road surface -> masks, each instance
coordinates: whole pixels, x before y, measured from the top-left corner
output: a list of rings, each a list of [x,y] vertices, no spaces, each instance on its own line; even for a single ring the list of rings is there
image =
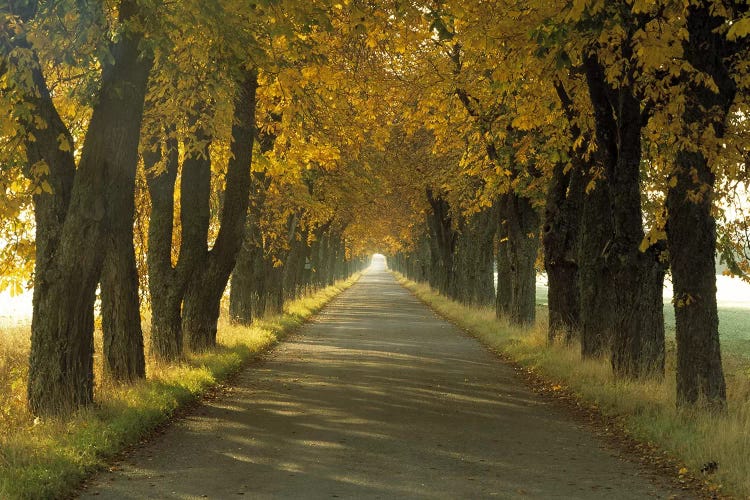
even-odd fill
[[[437,316],[402,287],[386,271],[371,271],[336,299],[318,317],[277,348],[265,361],[242,372],[228,396],[207,402],[118,465],[89,483],[81,498],[272,498],[627,498],[670,497],[669,485],[618,454],[556,405],[535,395],[506,366],[477,342]]]

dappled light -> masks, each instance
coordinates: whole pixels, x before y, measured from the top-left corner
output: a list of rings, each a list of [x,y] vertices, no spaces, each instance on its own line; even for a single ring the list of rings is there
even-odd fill
[[[497,362],[492,354],[439,318],[396,283],[389,273],[371,272],[333,302],[302,335],[282,345],[268,362],[243,374],[229,400],[210,402],[153,445],[127,459],[118,473],[106,475],[84,497],[138,498],[143,495],[185,497],[206,490],[219,497],[241,494],[289,498],[331,497],[354,498],[476,498],[516,496],[598,498],[616,489],[619,498],[642,498],[659,490],[659,486],[630,479],[639,472],[635,465],[616,459],[591,436],[570,423],[565,414],[518,383],[512,369]]]

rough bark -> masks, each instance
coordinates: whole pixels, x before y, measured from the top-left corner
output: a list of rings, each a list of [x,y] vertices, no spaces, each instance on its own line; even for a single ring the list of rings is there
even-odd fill
[[[330,231],[326,240],[326,247],[325,256],[326,262],[325,267],[326,271],[324,283],[324,286],[328,286],[333,285],[336,277],[336,270],[338,258],[339,234],[334,231]]]
[[[703,187],[713,185],[713,175],[701,153],[682,151],[677,156],[677,169],[674,174],[678,184],[669,190],[667,200],[668,218],[666,227],[671,262],[676,328],[677,358],[677,402],[680,407],[701,403],[712,409],[723,409],[726,404],[726,388],[721,361],[716,296],[715,258],[716,240],[715,222],[711,214],[712,189],[705,191],[700,201],[689,200],[688,194],[699,190]]]
[[[678,152],[673,177],[676,182],[668,191],[667,200],[668,217],[666,227],[674,290],[677,352],[677,406],[703,405],[716,411],[726,408],[726,386],[722,368],[718,326],[715,271],[716,227],[712,212],[715,178],[704,151],[687,149]],[[723,18],[711,15],[708,5],[691,5],[687,22],[690,41],[685,47],[685,58],[697,69],[710,75],[718,87],[718,93],[696,83],[689,84],[683,119],[687,130],[696,130],[699,135],[709,128],[720,139],[724,134],[724,122],[736,95],[736,86],[729,73],[727,58],[747,51],[748,39],[732,43],[728,42],[722,34],[717,31],[724,22]],[[690,197],[690,193],[702,193],[698,198]]]
[[[580,306],[580,320],[581,352],[583,357],[598,357],[610,353],[614,331],[613,320],[616,306],[615,291],[616,286],[604,255],[613,238],[613,226],[608,183],[603,179],[597,179],[590,190],[583,195],[577,257],[578,263],[578,281]],[[588,184],[593,180],[589,172],[585,172],[584,183]]]
[[[230,299],[230,316],[235,323],[249,325],[255,317],[260,317],[264,313],[265,305],[259,303],[261,297],[265,296],[265,291],[263,255],[263,240],[259,225],[266,193],[270,180],[260,173],[254,173],[251,177],[250,199],[242,246],[237,256],[237,260],[231,276]]]
[[[563,164],[557,164],[554,169],[547,195],[545,207],[545,220],[542,231],[542,240],[544,251],[544,260],[548,281],[548,337],[551,342],[558,336],[569,342],[580,327],[580,309],[578,275],[578,261],[577,257],[581,200],[583,192],[581,169],[565,173]]]
[[[240,324],[249,325],[255,317],[259,317],[263,314],[258,305],[259,295],[263,293],[263,276],[258,276],[255,270],[262,266],[262,244],[259,240],[258,232],[252,225],[251,216],[248,221],[243,246],[238,256],[236,264],[231,277],[230,300],[229,311],[233,321]]]
[[[148,72],[138,48],[141,36],[127,31],[112,48],[114,64],[103,69],[101,86],[84,141],[81,159],[72,185],[69,206],[54,249],[49,247],[44,250],[49,258],[37,264],[35,283],[28,390],[29,406],[33,413],[42,415],[66,413],[91,403],[93,399],[93,307],[95,290],[100,277],[104,255],[100,245],[106,234],[106,224],[111,208],[104,196],[108,178],[135,169],[143,103],[142,98]],[[135,3],[123,1],[120,6],[120,20],[126,20],[135,14]],[[46,90],[38,89],[43,97],[50,95]]]
[[[190,349],[201,350],[215,346],[217,324],[220,311],[220,302],[242,244],[244,230],[246,222],[250,187],[250,168],[255,130],[255,97],[257,86],[257,74],[252,71],[245,75],[245,79],[241,84],[235,103],[232,132],[231,158],[227,169],[223,208],[220,219],[220,227],[214,247],[207,253],[205,262],[196,269],[188,284],[183,304],[183,327]]]
[[[426,189],[427,198],[432,210],[427,217],[430,232],[433,255],[433,268],[431,272],[434,276],[438,291],[449,298],[456,298],[454,258],[456,244],[456,233],[452,225],[452,219],[450,213],[450,207],[447,201],[439,195],[435,196],[431,189]]]
[[[506,216],[507,194],[500,198],[497,221],[496,256],[496,264],[495,268],[497,275],[495,310],[497,318],[509,318],[512,299],[512,286],[511,269],[508,238],[508,224]]]
[[[209,223],[208,212],[208,198],[210,194],[210,162],[208,154],[210,138],[196,120],[201,113],[198,109],[190,126],[196,130],[196,140],[205,144],[204,148],[186,157],[183,161],[180,188],[180,248],[176,264],[172,265],[172,254],[175,184],[178,168],[178,148],[175,140],[169,138],[164,145],[165,171],[153,173],[152,168],[161,157],[161,150],[155,155],[144,152],[144,161],[149,171],[148,185],[152,203],[149,230],[148,267],[152,314],[150,351],[159,360],[170,361],[179,359],[183,353],[183,336],[181,322],[181,307],[188,280],[195,268],[204,257],[205,235]]]
[[[300,231],[296,231],[291,235],[290,247],[284,267],[283,278],[284,298],[292,300],[300,296],[304,287],[304,271],[306,258],[308,254],[308,248],[306,244],[307,235],[305,230]]]
[[[655,247],[644,253],[639,248],[644,236],[640,194],[641,134],[642,122],[640,103],[631,84],[625,83],[615,90],[605,80],[603,69],[595,56],[588,55],[585,62],[586,76],[595,117],[597,146],[603,157],[609,191],[614,233],[605,255],[614,281],[616,302],[615,315],[612,319],[614,330],[611,361],[614,372],[618,377],[635,378],[664,375],[664,329],[661,290],[663,284],[664,268],[659,259],[659,251]]]
[[[535,322],[536,300],[536,269],[535,265],[539,244],[539,237],[540,219],[528,198],[512,193],[507,196],[506,217],[508,232],[508,251],[510,266],[511,288],[511,301],[508,319],[514,324],[521,325],[531,325]]]
[[[143,336],[140,313],[139,284],[134,245],[135,181],[138,160],[137,147],[140,131],[131,131],[129,135],[123,134],[121,140],[129,140],[130,144],[122,144],[123,156],[120,161],[108,163],[105,186],[106,214],[105,224],[107,229],[103,243],[105,255],[100,279],[104,369],[111,379],[121,382],[131,382],[145,377],[145,362]],[[121,98],[138,105],[131,109],[128,119],[135,123],[141,124],[147,82],[152,63],[149,58],[140,58],[127,67],[116,68],[117,74],[112,78],[123,82],[109,91],[119,93]]]
[[[584,193],[583,176],[589,165],[585,158],[585,151],[590,141],[584,140],[576,121],[577,115],[572,101],[561,82],[557,81],[555,87],[570,125],[571,143],[569,150],[571,165],[569,172],[565,162],[558,162],[553,169],[552,175],[546,197],[542,238],[544,253],[544,262],[548,280],[548,338],[550,342],[560,335],[568,343],[578,331],[580,326],[580,308],[578,274],[578,250],[582,199]]]
[[[281,314],[283,311],[284,298],[283,283],[283,267],[275,266],[273,258],[269,255],[264,259],[265,267],[264,265],[266,287],[265,308],[264,313],[271,315]]]
[[[473,215],[467,220],[461,221],[457,237],[455,262],[456,266],[455,280],[458,300],[465,304],[476,305],[489,305],[493,303],[495,298],[493,279],[493,242],[497,224],[494,209],[488,209]]]

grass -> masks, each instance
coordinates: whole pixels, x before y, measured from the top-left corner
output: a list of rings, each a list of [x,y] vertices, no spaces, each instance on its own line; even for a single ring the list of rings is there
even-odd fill
[[[479,339],[490,348],[507,356],[520,365],[548,381],[550,387],[573,392],[585,405],[599,409],[604,415],[617,419],[629,435],[642,442],[651,443],[683,463],[687,469],[683,474],[701,478],[700,469],[704,463],[716,461],[719,469],[707,484],[707,489],[742,498],[750,498],[750,362],[747,357],[733,353],[723,356],[728,395],[728,413],[719,416],[701,411],[678,411],[675,404],[675,358],[673,342],[668,348],[666,377],[662,380],[638,381],[623,381],[614,379],[607,359],[581,359],[579,345],[548,344],[546,334],[546,319],[539,320],[532,329],[514,328],[504,321],[496,319],[493,310],[467,307],[439,295],[426,285],[414,283],[399,276],[399,281],[439,313]]]
[[[124,387],[102,381],[101,359],[95,359],[97,385],[95,389],[96,407],[80,411],[69,419],[40,421],[32,416],[26,408],[26,385],[29,344],[29,328],[14,327],[0,330],[0,498],[51,498],[68,497],[88,475],[104,466],[109,458],[141,440],[160,425],[168,421],[175,411],[196,400],[203,394],[268,350],[357,279],[358,275],[287,304],[283,314],[257,321],[248,327],[232,325],[223,314],[219,324],[217,349],[202,353],[188,353],[184,362],[177,364],[158,364],[149,359],[147,366],[148,380]],[[101,339],[98,335],[96,352],[101,353]]]

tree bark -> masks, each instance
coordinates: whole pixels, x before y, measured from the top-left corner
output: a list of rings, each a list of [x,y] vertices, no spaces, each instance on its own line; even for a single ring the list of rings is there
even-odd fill
[[[497,278],[495,308],[497,319],[508,318],[510,314],[512,298],[512,283],[510,258],[508,238],[509,234],[506,214],[507,198],[507,194],[500,197],[497,220],[496,265]]]
[[[683,151],[677,155],[677,167],[674,174],[678,184],[669,190],[667,198],[668,221],[666,226],[671,263],[676,327],[677,359],[677,406],[702,404],[711,409],[720,410],[726,406],[726,387],[722,368],[718,326],[719,322],[716,299],[715,255],[716,247],[715,219],[711,216],[713,176],[704,157],[700,153]],[[688,193],[704,191],[700,201],[689,200]]]
[[[108,179],[117,179],[120,173],[135,170],[144,94],[150,61],[142,58],[138,48],[141,35],[126,31],[112,48],[114,64],[103,69],[101,86],[84,141],[82,155],[72,186],[69,206],[54,249],[47,247],[48,260],[37,263],[34,298],[28,391],[29,405],[33,413],[43,415],[67,413],[93,402],[93,309],[95,289],[100,277],[104,255],[100,246],[107,233],[106,223],[117,216],[104,196]],[[123,1],[120,5],[120,18],[123,22],[136,14],[136,7],[133,2]],[[41,96],[49,95],[45,85],[39,89]]]
[[[260,236],[254,225],[251,215],[248,219],[243,246],[238,255],[236,264],[231,276],[230,301],[229,311],[231,319],[238,324],[249,325],[255,317],[260,317],[262,313],[258,306],[258,299],[263,289],[262,274],[255,271],[262,262],[262,244],[259,240]]]
[[[664,331],[662,293],[664,267],[660,261],[658,247],[644,253],[638,249],[644,237],[640,193],[641,132],[642,120],[640,105],[631,84],[625,83],[615,90],[606,82],[602,67],[594,55],[588,55],[585,61],[586,76],[595,117],[597,146],[603,156],[609,192],[614,232],[612,241],[604,254],[614,281],[616,305],[612,321],[614,328],[611,363],[617,377],[635,378],[664,375]]]
[[[723,410],[726,406],[726,387],[721,360],[716,297],[715,259],[716,245],[716,226],[712,212],[715,178],[704,151],[684,149],[677,154],[673,177],[675,182],[668,191],[667,200],[668,217],[666,227],[674,290],[677,352],[677,406],[703,405],[711,410]],[[727,66],[727,59],[747,51],[748,40],[730,43],[717,31],[725,21],[722,17],[712,15],[707,6],[700,4],[690,6],[687,24],[690,40],[684,47],[686,59],[698,70],[710,75],[718,88],[718,93],[692,81],[688,86],[683,118],[686,130],[695,130],[698,136],[710,128],[718,139],[724,136],[725,121],[736,95],[737,89]]]
[[[270,180],[260,173],[254,173],[251,177],[250,197],[248,213],[242,246],[237,256],[237,260],[231,276],[230,299],[230,316],[232,320],[240,324],[248,325],[252,322],[253,318],[262,316],[265,310],[265,305],[259,302],[265,295],[265,278],[263,254],[263,240],[259,225],[262,215],[267,190]]]
[[[292,300],[297,298],[301,295],[303,287],[305,261],[307,256],[306,231],[296,231],[291,235],[290,248],[284,267],[284,295],[286,299]]]
[[[103,242],[105,254],[100,281],[104,370],[114,381],[131,382],[145,377],[145,362],[143,336],[140,311],[139,283],[134,244],[135,182],[138,159],[137,145],[140,135],[140,129],[130,132],[128,141],[135,141],[136,147],[131,143],[123,146],[126,154],[120,161],[108,164],[105,188],[106,204],[106,234]],[[115,69],[118,73],[114,78],[123,82],[109,91],[120,93],[124,100],[140,104],[130,112],[129,118],[139,125],[142,121],[143,107],[146,91],[146,85],[152,64],[150,58],[140,58],[127,67]]]
[[[544,260],[548,281],[548,338],[551,342],[559,335],[568,343],[580,327],[580,311],[577,256],[581,198],[583,193],[581,166],[570,172],[564,172],[564,164],[560,163],[555,166],[547,195],[545,210],[545,220],[542,233],[542,240],[544,251]]]
[[[485,306],[492,304],[495,298],[493,279],[493,243],[496,227],[495,208],[482,211],[461,222],[457,237],[455,262],[456,266],[455,278],[458,300],[464,304]]]
[[[449,203],[439,195],[435,196],[430,188],[426,190],[427,198],[432,210],[428,217],[428,222],[431,233],[431,240],[434,257],[434,266],[432,272],[435,276],[437,287],[440,293],[452,299],[456,298],[454,255],[456,247],[456,233],[452,226]]]
[[[583,194],[578,250],[577,254],[580,309],[581,354],[584,358],[599,357],[606,354],[610,354],[614,332],[613,320],[616,307],[616,285],[604,255],[612,240],[614,231],[613,226],[608,183],[601,178],[596,180],[592,188]],[[594,181],[588,168],[584,175],[584,185]]]
[[[176,264],[172,265],[172,256],[175,186],[178,169],[178,145],[175,139],[168,138],[162,147],[156,153],[144,152],[144,160],[147,168],[149,193],[151,197],[151,211],[149,227],[149,242],[147,260],[152,311],[151,328],[151,354],[157,359],[167,361],[179,360],[183,353],[183,336],[181,322],[181,306],[188,279],[202,257],[201,251],[208,225],[207,209],[210,192],[210,164],[208,153],[210,138],[197,123],[199,111],[191,119],[197,135],[196,140],[205,143],[205,149],[188,156],[183,160],[180,192],[181,220],[180,248]],[[154,172],[153,168],[160,159],[165,162],[164,172]],[[170,136],[174,129],[168,129],[165,135]]]
[[[257,73],[252,71],[245,75],[235,102],[232,132],[231,156],[227,171],[225,193],[219,232],[213,248],[207,255],[204,263],[198,267],[191,277],[185,295],[183,307],[183,328],[191,350],[202,350],[215,346],[217,324],[220,311],[220,302],[241,247],[247,215],[251,177],[250,169],[255,131],[255,96],[257,88]]]
[[[571,171],[566,171],[566,162],[560,161],[555,165],[547,192],[545,207],[545,218],[542,233],[542,241],[544,252],[544,260],[548,281],[548,339],[551,343],[559,335],[568,343],[580,329],[580,316],[578,251],[582,200],[584,192],[583,175],[590,167],[589,162],[585,160],[585,152],[591,140],[585,140],[577,123],[577,117],[572,100],[560,81],[555,81],[555,87],[569,123],[571,138],[571,145],[568,151],[571,162]]]
[[[511,290],[511,299],[508,319],[514,324],[521,325],[531,325],[535,322],[536,302],[536,269],[535,264],[538,252],[540,220],[529,199],[511,192],[506,198],[506,218],[508,230],[508,251],[510,266]]]

